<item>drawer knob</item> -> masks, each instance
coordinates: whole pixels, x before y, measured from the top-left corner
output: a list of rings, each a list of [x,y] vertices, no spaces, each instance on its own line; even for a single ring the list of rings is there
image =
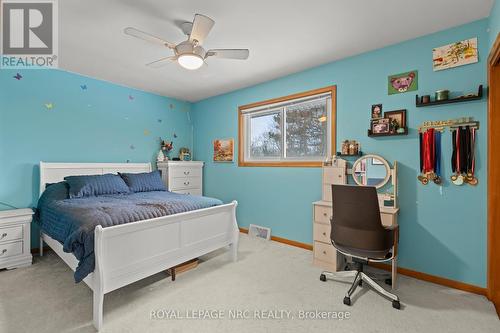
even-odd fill
[[[323,235],[326,236],[326,232],[323,232]]]
[[[326,255],[327,254],[326,251],[323,251],[323,254]]]
[[[7,237],[7,233],[4,233],[0,236],[0,240],[6,237]]]
[[[187,171],[182,172],[185,174],[183,175],[189,175],[189,173],[191,172]]]
[[[7,249],[3,249],[1,253],[0,252],[0,256],[6,253],[7,251]]]
[[[325,213],[322,214],[326,217],[327,215],[326,211]]]

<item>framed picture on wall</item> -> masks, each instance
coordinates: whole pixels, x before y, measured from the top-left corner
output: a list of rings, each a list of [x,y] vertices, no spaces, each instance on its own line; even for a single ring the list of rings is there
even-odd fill
[[[234,162],[234,141],[233,137],[228,139],[217,139],[213,141],[213,162]]]
[[[382,118],[382,104],[373,104],[371,108],[371,119],[378,119]]]
[[[408,92],[418,90],[418,70],[408,72],[391,75],[388,78],[388,94],[390,95]]]
[[[403,109],[401,110],[389,111],[384,113],[384,118],[386,118],[390,120],[390,124],[396,127],[395,129],[402,128],[406,128],[406,111],[407,110]]]
[[[381,118],[383,119],[372,120],[371,125],[371,130],[373,134],[376,134],[389,133],[390,129],[390,126],[389,119],[385,118]]]

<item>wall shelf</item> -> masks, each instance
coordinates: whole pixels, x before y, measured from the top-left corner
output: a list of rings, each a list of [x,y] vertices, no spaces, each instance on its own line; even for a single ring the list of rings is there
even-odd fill
[[[369,128],[368,132],[368,136],[371,137],[376,137],[393,136],[397,136],[408,135],[408,128],[405,128],[405,131],[402,133],[372,133],[372,132]]]
[[[483,85],[479,85],[478,91],[477,95],[465,96],[458,97],[439,101],[433,100],[427,103],[421,103],[419,95],[416,95],[416,107],[422,107],[439,105],[446,104],[457,103],[482,99],[483,95]]]
[[[361,150],[358,154],[352,154],[354,155],[348,154],[342,154],[341,152],[337,152],[336,155],[338,157],[359,157],[363,156],[363,154]]]

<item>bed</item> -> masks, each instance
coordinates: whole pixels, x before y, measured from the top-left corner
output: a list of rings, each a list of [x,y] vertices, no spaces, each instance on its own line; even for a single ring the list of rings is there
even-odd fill
[[[93,323],[96,329],[101,330],[103,323],[103,303],[105,294],[149,276],[223,247],[229,247],[229,253],[233,261],[237,261],[237,254],[239,231],[236,219],[237,201],[226,204],[222,204],[211,207],[187,211],[171,215],[150,218],[134,222],[103,227],[99,225],[95,226],[93,237],[93,272],[81,278],[93,291]],[[40,196],[46,189],[47,185],[63,181],[65,176],[82,175],[102,175],[110,173],[139,173],[151,171],[151,164],[147,163],[52,163],[40,162]],[[61,241],[50,236],[48,232],[41,231],[40,236],[40,255],[43,256],[43,243],[51,247],[69,266],[75,273],[78,269],[79,261],[72,253],[65,252]]]

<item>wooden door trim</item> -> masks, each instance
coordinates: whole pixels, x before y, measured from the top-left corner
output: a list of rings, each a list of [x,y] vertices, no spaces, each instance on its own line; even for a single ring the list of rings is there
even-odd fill
[[[500,318],[500,266],[494,263],[500,261],[500,242],[495,244],[494,240],[500,233],[500,222],[495,220],[500,214],[492,209],[500,204],[500,194],[495,193],[499,181],[492,171],[494,165],[500,163],[500,153],[492,147],[499,142],[493,141],[493,134],[496,129],[495,123],[500,121],[500,76],[498,72],[500,69],[500,35],[499,33],[491,49],[488,59],[488,83],[489,87],[488,102],[488,195],[488,235],[487,239],[488,243],[488,260],[487,283],[487,296],[495,305],[497,312]]]

